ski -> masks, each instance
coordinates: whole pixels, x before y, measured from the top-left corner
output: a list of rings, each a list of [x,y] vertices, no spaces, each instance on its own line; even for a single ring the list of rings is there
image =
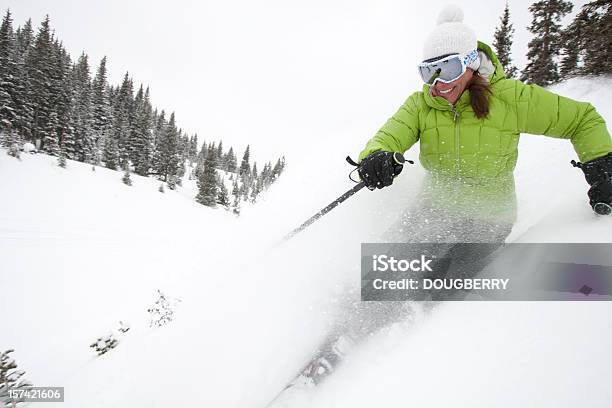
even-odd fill
[[[292,391],[299,392],[307,392],[320,384],[336,370],[344,358],[355,346],[355,341],[347,334],[343,334],[329,341],[325,342],[323,346],[319,348],[314,358],[310,360],[300,369],[298,373],[264,408],[281,408],[283,403],[289,398]]]

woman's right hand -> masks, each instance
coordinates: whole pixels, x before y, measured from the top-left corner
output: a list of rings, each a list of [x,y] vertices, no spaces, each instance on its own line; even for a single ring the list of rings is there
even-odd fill
[[[373,190],[376,188],[380,189],[384,187],[389,186],[393,183],[393,178],[401,172],[403,165],[396,160],[393,152],[384,151],[380,151],[371,154],[362,160],[359,165],[358,170],[359,176],[369,190]]]

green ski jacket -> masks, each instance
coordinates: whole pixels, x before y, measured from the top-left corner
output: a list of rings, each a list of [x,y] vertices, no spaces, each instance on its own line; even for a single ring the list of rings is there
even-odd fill
[[[528,85],[516,80],[506,78],[498,58],[488,45],[478,41],[478,49],[486,54],[494,66],[494,71],[489,77],[491,89],[489,116],[479,120],[471,109],[469,92],[467,88],[453,106],[441,97],[431,97],[428,85],[424,85],[422,91],[413,93],[367,144],[359,156],[359,161],[377,151],[407,152],[418,140],[420,144],[419,160],[428,173],[422,198],[452,213],[471,218],[481,218],[514,223],[516,216],[516,202],[513,172],[517,159],[520,133],[543,135],[570,140],[580,160],[584,162],[603,156],[612,151],[612,140],[603,119],[590,103],[581,102],[557,95],[537,85]]]

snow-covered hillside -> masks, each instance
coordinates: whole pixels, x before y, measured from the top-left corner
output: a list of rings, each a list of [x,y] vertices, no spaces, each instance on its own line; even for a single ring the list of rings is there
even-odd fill
[[[155,181],[133,175],[133,187],[122,185],[120,173],[69,161],[67,169],[58,168],[54,157],[25,154],[21,163],[0,151],[0,310],[2,314],[0,349],[15,348],[14,356],[33,384],[66,387],[66,407],[161,407],[176,406],[263,407],[310,357],[347,302],[358,297],[360,242],[375,242],[418,191],[423,171],[418,165],[406,169],[392,187],[377,192],[362,191],[287,244],[274,246],[282,236],[350,187],[343,157],[350,153],[355,156],[366,140],[349,133],[317,134],[289,155],[287,169],[256,206],[245,208],[240,218],[196,204],[193,184],[161,194]],[[612,398],[607,374],[612,361],[611,303],[579,303],[447,303],[413,322],[392,326],[356,349],[328,382],[289,405],[297,407],[438,407],[459,406],[608,407]],[[520,217],[508,241],[525,242],[612,242],[612,217],[598,217],[589,209],[583,174],[568,163],[575,158],[570,142],[526,134],[522,139],[516,175]],[[560,94],[592,102],[608,122],[612,124],[611,79],[574,79],[552,89]],[[175,321],[161,328],[148,328],[147,309],[156,299],[156,288],[179,299]],[[88,346],[97,337],[113,330],[120,319],[132,325],[115,349],[98,358]],[[416,160],[416,149],[405,155]]]

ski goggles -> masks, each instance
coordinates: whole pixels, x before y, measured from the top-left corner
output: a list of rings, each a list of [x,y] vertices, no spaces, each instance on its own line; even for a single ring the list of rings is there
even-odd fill
[[[468,66],[478,58],[478,54],[477,50],[473,50],[464,55],[458,54],[452,54],[424,61],[418,65],[419,74],[424,82],[429,85],[433,85],[438,81],[445,83],[453,82],[464,74]]]

